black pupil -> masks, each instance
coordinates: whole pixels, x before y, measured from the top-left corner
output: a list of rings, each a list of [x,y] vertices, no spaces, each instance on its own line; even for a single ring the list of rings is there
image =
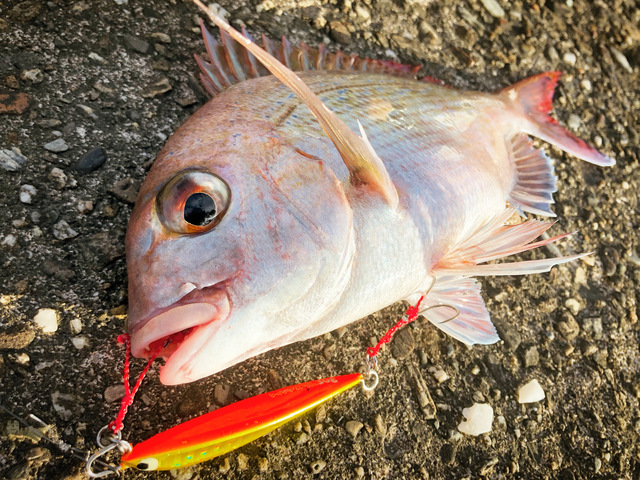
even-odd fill
[[[216,213],[216,206],[214,200],[208,195],[204,193],[195,193],[188,197],[184,209],[184,220],[190,224],[197,226],[207,226],[215,217]]]
[[[146,462],[142,462],[138,464],[137,464],[136,468],[141,470],[145,470],[149,468],[149,464],[145,463]]]

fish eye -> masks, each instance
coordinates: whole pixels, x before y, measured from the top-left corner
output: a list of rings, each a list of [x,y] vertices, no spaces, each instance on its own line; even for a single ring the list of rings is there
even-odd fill
[[[136,466],[136,469],[146,471],[152,471],[157,469],[159,465],[159,463],[157,459],[152,457],[141,460]]]
[[[184,218],[189,224],[197,226],[206,226],[214,220],[217,212],[215,201],[206,193],[199,192],[191,195],[187,198],[184,209]]]
[[[189,170],[175,175],[161,187],[156,199],[156,211],[161,222],[170,231],[182,234],[203,233],[211,229],[220,222],[229,207],[231,192],[227,183],[215,174],[202,170]]]

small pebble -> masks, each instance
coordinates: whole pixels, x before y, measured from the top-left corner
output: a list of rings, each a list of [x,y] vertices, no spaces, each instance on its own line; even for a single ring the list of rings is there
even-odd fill
[[[76,336],[78,337],[74,337],[70,340],[76,349],[81,350],[84,348],[88,347],[89,343],[87,337],[83,336]]]
[[[231,468],[230,462],[228,458],[229,457],[225,457],[222,463],[220,464],[218,469],[220,473],[224,474],[228,472]]]
[[[214,398],[215,402],[222,406],[226,406],[230,400],[230,386],[225,384],[217,384],[214,389]]]
[[[55,153],[61,153],[66,151],[70,148],[63,138],[58,138],[44,145],[44,148],[49,151]]]
[[[592,85],[589,79],[583,79],[580,83],[581,86],[585,92],[590,92],[592,88]]]
[[[53,227],[53,234],[56,239],[61,240],[67,240],[78,236],[78,232],[77,232],[72,228],[69,225],[65,220],[59,220]]]
[[[537,349],[538,348],[534,346],[526,350],[524,358],[525,360],[525,367],[530,367],[537,366],[539,363],[539,354]]]
[[[14,235],[10,234],[9,234],[4,237],[0,243],[1,245],[6,246],[10,248],[12,248],[16,245],[17,241],[17,239]]]
[[[429,371],[434,377],[438,383],[442,383],[449,379],[450,378],[448,374],[443,370],[439,368],[431,367]]]
[[[476,403],[471,407],[463,409],[462,413],[466,420],[460,423],[457,428],[461,433],[475,436],[490,432],[492,427],[493,417],[493,409],[489,404],[483,403]]]
[[[611,52],[613,56],[620,65],[629,73],[633,73],[633,69],[629,63],[629,62],[625,55],[620,51],[614,47],[609,47]]]
[[[323,460],[316,460],[310,465],[312,474],[317,474],[321,472],[326,466],[326,462]]]
[[[237,457],[237,462],[239,471],[240,470],[245,470],[248,468],[249,458],[248,456],[242,453],[239,453]]]
[[[490,14],[496,18],[503,18],[505,15],[505,11],[496,0],[480,0],[483,5],[487,10]]]
[[[83,327],[82,321],[77,318],[75,318],[70,321],[70,329],[73,334],[77,334],[81,332]]]
[[[89,213],[89,212],[93,211],[94,207],[93,201],[91,200],[85,200],[83,201],[79,201],[77,205],[77,208],[80,213]]]
[[[575,299],[571,298],[565,301],[565,306],[570,310],[573,315],[576,315],[581,311],[582,307],[579,301]]]
[[[168,34],[161,32],[156,32],[151,34],[151,37],[155,40],[160,43],[168,44],[171,43],[171,38]]]
[[[545,395],[544,391],[536,378],[529,382],[521,387],[518,391],[518,402],[521,404],[538,402],[544,399]]]
[[[574,114],[571,114],[568,119],[567,124],[570,129],[575,131],[576,130],[580,127],[581,123],[581,119],[578,115]]]
[[[33,204],[33,199],[37,193],[37,191],[35,187],[31,185],[25,184],[20,187],[19,198],[22,203],[29,204]]]
[[[18,148],[13,148],[11,149],[0,149],[0,168],[1,168],[7,171],[14,172],[20,170],[25,164],[27,160],[22,154]]]
[[[131,49],[135,51],[140,53],[145,54],[149,53],[151,45],[147,42],[135,36],[126,33],[123,37],[125,44]]]
[[[16,362],[21,365],[28,365],[30,361],[30,358],[28,354],[23,352],[23,353],[18,354],[16,357]]]
[[[43,72],[39,69],[30,69],[22,72],[21,77],[24,80],[28,80],[35,84],[40,83],[44,80]]]
[[[55,167],[49,172],[48,179],[55,183],[56,189],[60,190],[64,189],[67,185],[67,176],[62,169],[58,168],[59,167]]]
[[[101,147],[98,147],[84,154],[81,159],[76,163],[75,167],[79,172],[84,173],[90,173],[96,170],[100,167],[105,163],[107,158],[105,150]]]
[[[349,44],[351,41],[351,35],[348,28],[346,24],[341,21],[336,21],[329,22],[330,34],[333,40],[338,43],[345,44]]]
[[[364,426],[362,422],[356,421],[348,421],[345,425],[345,429],[355,438],[363,427]]]
[[[102,64],[106,64],[107,62],[103,57],[98,54],[94,52],[90,52],[92,53],[89,53],[88,58]]]
[[[161,79],[149,85],[140,93],[143,98],[154,98],[162,95],[172,90],[172,86],[168,78],[162,77]]]
[[[57,313],[55,310],[48,308],[43,308],[38,310],[38,313],[34,316],[34,321],[37,327],[44,333],[53,333],[57,331],[58,327],[58,318]]]
[[[121,384],[117,385],[113,385],[106,388],[104,393],[104,397],[105,401],[109,403],[117,401],[121,399],[125,394],[125,389],[124,385]]]
[[[574,66],[577,60],[577,58],[575,54],[571,52],[568,52],[563,55],[563,58],[564,62],[572,66]]]

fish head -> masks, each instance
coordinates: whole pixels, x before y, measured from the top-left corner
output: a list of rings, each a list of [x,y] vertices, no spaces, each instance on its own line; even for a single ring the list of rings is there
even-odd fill
[[[289,343],[307,329],[338,301],[348,282],[354,250],[352,214],[341,183],[321,159],[304,153],[276,135],[271,124],[257,121],[231,122],[225,118],[225,105],[214,99],[196,113],[172,136],[159,155],[141,188],[128,228],[126,242],[129,285],[129,309],[128,328],[132,338],[132,353],[138,357],[148,357],[157,348],[166,361],[160,373],[161,382],[171,385],[190,382],[217,372],[257,354]]]

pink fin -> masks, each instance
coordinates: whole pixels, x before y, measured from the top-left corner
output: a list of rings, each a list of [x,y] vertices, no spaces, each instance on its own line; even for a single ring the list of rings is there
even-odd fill
[[[552,194],[557,191],[556,183],[557,179],[553,172],[553,167],[549,158],[545,155],[543,150],[536,149],[527,134],[516,134],[510,141],[511,158],[516,168],[516,181],[508,199],[511,204],[519,207],[525,211],[540,215],[556,217],[549,207],[553,202]]]
[[[421,312],[436,326],[447,334],[468,345],[479,344],[486,345],[496,343],[500,339],[493,325],[480,293],[481,288],[475,279],[460,277],[439,277],[423,303],[424,307]],[[454,306],[458,311],[459,315],[452,319],[455,312],[451,309],[444,306]],[[439,308],[429,308],[437,305],[444,305]]]
[[[531,243],[536,238],[546,231],[554,223],[535,220],[528,221],[515,225],[504,225],[515,213],[516,209],[507,209],[492,219],[480,225],[463,241],[456,245],[433,267],[432,272],[435,278],[433,287],[425,298],[425,316],[435,325],[446,333],[468,345],[479,344],[492,344],[499,340],[498,336],[480,294],[480,285],[470,276],[503,275],[518,275],[547,272],[554,266],[580,258],[589,254],[583,254],[545,259],[502,263],[485,263],[544,246],[565,238],[571,234],[563,234]],[[454,318],[453,308],[444,308],[445,305],[458,309],[459,315]],[[439,308],[429,308],[437,305],[444,305]]]
[[[477,228],[466,240],[453,247],[433,268],[435,276],[459,275],[464,276],[510,275],[519,275],[548,272],[553,266],[571,261],[589,254],[584,254],[562,257],[555,257],[546,259],[494,264],[484,264],[490,261],[502,258],[533,249],[552,243],[567,236],[566,234],[532,243],[534,239],[546,231],[554,223],[531,220],[515,225],[505,225],[506,221],[515,213],[515,209],[506,209],[505,211]]]
[[[614,160],[601,153],[581,139],[577,137],[558,124],[553,118],[548,115],[551,109],[554,90],[561,73],[557,71],[551,71],[532,76],[504,89],[500,92],[521,105],[529,121],[525,131],[532,135],[550,143],[568,153],[588,162],[601,166],[611,166],[615,164]]]
[[[306,45],[294,46],[283,36],[281,43],[262,35],[263,48],[293,71],[321,70],[364,71],[372,73],[381,73],[401,77],[413,78],[422,67],[402,64],[390,61],[384,61],[358,57],[354,55],[348,56],[339,51],[335,53],[328,52],[324,45],[320,44],[317,50]],[[210,62],[206,62],[196,55],[196,59],[201,71],[201,79],[208,92],[213,96],[234,84],[245,80],[271,74],[265,67],[226,33],[221,33],[222,43],[218,42],[209,32],[201,19],[200,24],[205,45]],[[251,38],[243,28],[242,32],[247,38]]]

